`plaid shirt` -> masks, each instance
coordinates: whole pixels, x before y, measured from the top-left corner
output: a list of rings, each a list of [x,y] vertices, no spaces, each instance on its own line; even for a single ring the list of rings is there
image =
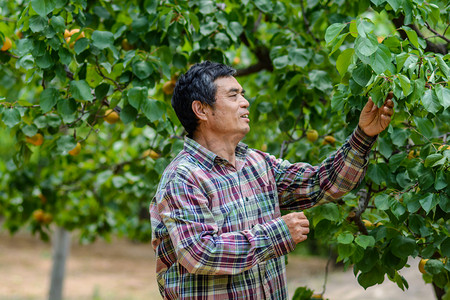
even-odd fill
[[[236,149],[236,169],[223,159],[191,139],[186,138],[184,148],[164,171],[156,194],[150,205],[152,232],[152,244],[157,256],[157,280],[161,294],[166,299],[288,299],[284,256],[296,248],[287,226],[281,217],[280,209],[301,210],[311,207],[322,199],[332,200],[340,197],[355,187],[362,179],[368,162],[366,158],[375,140],[357,128],[340,149],[317,167],[304,163],[293,164],[260,151],[252,149],[240,142]]]

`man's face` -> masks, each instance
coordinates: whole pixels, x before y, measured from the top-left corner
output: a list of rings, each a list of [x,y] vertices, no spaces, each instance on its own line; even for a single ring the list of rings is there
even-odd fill
[[[223,77],[219,78],[214,81],[217,87],[216,96],[216,100],[213,107],[210,107],[208,121],[209,128],[219,135],[226,139],[236,139],[241,140],[250,129],[249,122],[249,110],[248,112],[249,102],[244,97],[244,91],[241,86],[235,78],[230,76],[231,77]]]

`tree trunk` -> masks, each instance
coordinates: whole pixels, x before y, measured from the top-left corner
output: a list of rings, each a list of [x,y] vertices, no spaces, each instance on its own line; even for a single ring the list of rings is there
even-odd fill
[[[66,261],[69,254],[70,244],[70,232],[61,227],[57,227],[53,237],[53,256],[52,263],[53,261],[49,294],[49,300],[62,300],[64,278]]]
[[[433,286],[436,297],[437,300],[441,300],[445,293],[445,290],[439,287],[433,282]]]

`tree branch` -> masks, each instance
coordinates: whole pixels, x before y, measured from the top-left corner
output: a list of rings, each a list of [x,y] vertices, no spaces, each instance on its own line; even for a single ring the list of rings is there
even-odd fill
[[[440,53],[444,55],[448,53],[448,51],[445,44],[435,44],[428,40],[425,40],[427,45],[425,49],[426,52],[429,52]],[[397,18],[394,18],[392,21],[394,25],[397,29],[401,29],[401,27],[405,25],[404,22],[404,17],[405,16],[401,15]],[[417,27],[417,26],[413,24],[408,24],[410,25],[406,25],[415,31],[419,37],[424,38],[423,34],[422,33]],[[405,40],[408,39],[406,32],[403,30],[399,30],[399,35],[400,33],[401,38]]]
[[[431,27],[428,23],[425,23],[426,27],[437,36],[444,40],[448,43],[450,43],[450,39],[449,39],[432,28]]]

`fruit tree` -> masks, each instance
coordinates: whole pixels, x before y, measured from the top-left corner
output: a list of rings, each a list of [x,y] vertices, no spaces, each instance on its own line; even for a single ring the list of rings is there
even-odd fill
[[[341,262],[353,268],[359,284],[366,288],[390,279],[403,290],[409,285],[398,271],[408,266],[408,257],[422,257],[425,262],[421,268],[424,280],[433,284],[438,298],[450,297],[450,239],[449,234],[450,196],[450,87],[450,35],[449,31],[450,7],[447,1],[399,0],[310,0],[297,2],[264,0],[223,1],[201,0],[136,0],[124,1],[58,0],[26,0],[0,2],[0,157],[0,209],[4,226],[13,233],[26,225],[45,239],[52,225],[79,231],[83,243],[118,233],[145,242],[151,237],[147,209],[162,171],[183,144],[183,130],[170,107],[170,99],[177,76],[192,64],[207,59],[234,65],[238,79],[249,95],[251,130],[245,140],[247,144],[292,161],[306,161],[315,165],[341,145],[357,124],[359,113],[369,95],[378,106],[389,91],[393,91],[396,112],[390,127],[380,135],[371,155],[367,174],[358,189],[341,199],[315,207],[307,212],[314,230],[313,238],[333,245]]]

